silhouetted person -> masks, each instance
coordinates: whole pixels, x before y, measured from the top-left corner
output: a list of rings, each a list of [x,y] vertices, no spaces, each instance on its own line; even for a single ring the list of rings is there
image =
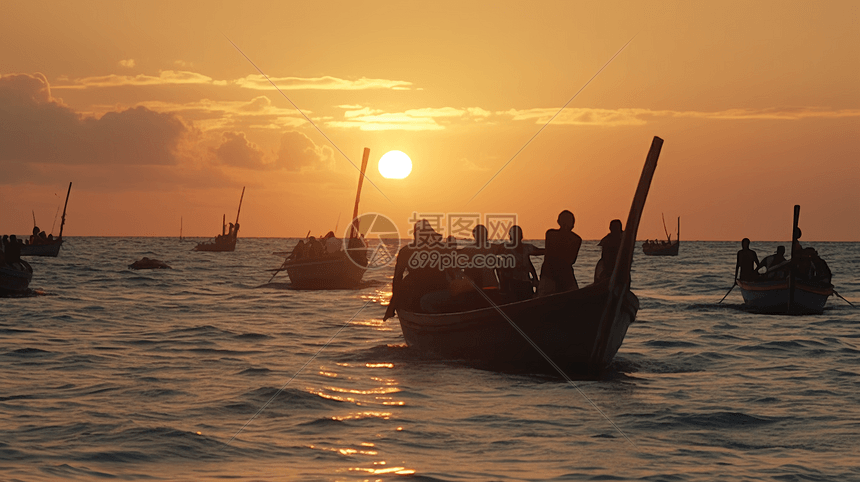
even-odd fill
[[[305,244],[303,240],[299,240],[294,248],[285,260],[285,265],[286,262],[291,260],[293,261],[297,261],[305,257]]]
[[[766,266],[766,271],[765,275],[769,278],[784,278],[786,269],[782,269],[786,260],[784,256],[785,252],[785,246],[778,246],[776,253],[768,256],[763,259],[759,265],[760,266]]]
[[[500,287],[504,294],[517,300],[523,300],[532,298],[539,283],[539,278],[529,256],[544,255],[546,250],[538,248],[532,244],[523,242],[523,232],[519,226],[515,225],[509,229],[510,244],[499,246],[498,252],[503,255],[514,255],[516,265],[512,268],[498,268]]]
[[[747,237],[742,240],[742,249],[738,251],[735,272],[735,279],[746,281],[756,280],[757,276],[756,270],[759,266],[759,262],[756,253],[749,248],[750,241]],[[738,277],[738,272],[740,272],[740,277]]]
[[[570,211],[564,210],[559,215],[557,221],[561,228],[547,230],[545,241],[545,255],[540,276],[539,295],[545,295],[579,288],[575,278],[573,267],[578,255],[582,242],[581,238],[572,231],[575,223],[575,217]]]
[[[420,304],[421,297],[429,292],[448,289],[448,281],[443,271],[429,262],[432,251],[445,249],[441,236],[433,230],[428,221],[422,219],[415,223],[413,233],[413,241],[400,249],[396,258],[394,274],[392,281],[392,297],[383,319],[387,319],[394,315],[396,308],[405,308],[415,310]]]
[[[306,251],[307,256],[311,258],[317,258],[322,256],[324,252],[324,248],[321,242],[311,235],[307,244]]]
[[[800,258],[802,254],[803,248],[799,241],[802,235],[802,230],[798,227],[799,228],[795,228],[794,235],[795,240],[792,245],[791,251],[791,255],[792,261],[797,262]]]
[[[16,235],[10,235],[8,244],[6,247],[5,260],[7,264],[11,264],[20,262],[21,249],[22,243],[17,239]]]
[[[473,246],[462,248],[459,252],[469,257],[469,263],[474,263],[478,257],[486,258],[494,255],[493,250],[488,241],[488,230],[484,225],[478,224],[473,228],[472,233],[475,244]],[[468,267],[463,270],[464,274],[472,280],[478,288],[493,287],[499,287],[494,268],[478,267]]]
[[[330,231],[324,236],[322,241],[324,248],[326,254],[334,254],[340,251],[342,247],[342,241],[336,237],[332,230]]]
[[[595,270],[595,282],[601,280],[610,278],[614,269],[623,234],[622,223],[618,218],[610,222],[609,226],[610,232],[602,238],[598,245],[602,247],[602,254]]]

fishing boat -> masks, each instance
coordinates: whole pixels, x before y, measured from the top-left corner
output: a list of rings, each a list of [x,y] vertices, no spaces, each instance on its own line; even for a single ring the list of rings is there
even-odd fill
[[[663,220],[663,226],[667,236],[667,241],[647,241],[642,244],[642,249],[644,254],[654,256],[677,256],[679,252],[680,236],[680,217],[678,217],[677,237],[675,241],[673,242],[670,235],[666,229],[665,220]]]
[[[493,368],[545,368],[554,365],[568,374],[598,374],[611,362],[622,343],[629,326],[634,322],[639,306],[638,298],[630,291],[630,272],[638,227],[663,142],[659,137],[654,137],[633,200],[612,275],[606,280],[575,290],[509,303],[496,304],[485,290],[480,290],[485,307],[450,313],[423,313],[395,307],[407,346],[427,356],[464,360]]]
[[[17,294],[27,292],[33,273],[33,269],[25,260],[20,260],[12,263],[0,263],[0,293],[9,294]]]
[[[358,222],[358,212],[361,192],[369,157],[370,148],[364,148],[354,207],[353,216],[345,249],[335,252],[312,257],[308,256],[296,257],[291,253],[285,260],[281,267],[274,270],[276,275],[281,271],[287,271],[293,289],[311,290],[320,289],[354,289],[359,286],[368,265],[367,248],[360,236]]]
[[[236,222],[231,227],[228,232],[226,222],[226,214],[222,219],[222,233],[209,241],[197,244],[193,249],[195,251],[220,252],[231,252],[235,250],[236,243],[239,227],[239,218],[245,187],[243,188],[237,213]]]
[[[822,314],[827,300],[834,292],[833,284],[826,281],[811,281],[795,279],[792,285],[790,278],[778,280],[744,281],[738,280],[737,282],[746,306],[757,312],[776,314]]]
[[[787,265],[786,276],[778,278],[768,278],[766,274],[758,277],[754,280],[737,280],[745,305],[752,310],[757,312],[775,314],[822,314],[827,300],[834,292],[834,287],[831,282],[829,268],[824,268],[825,264],[821,265],[823,273],[812,273],[802,277],[800,272],[809,270],[798,270],[803,262],[800,250],[793,250],[792,259]],[[800,205],[794,205],[794,223],[792,246],[798,245],[798,226],[800,209]]]
[[[66,215],[66,211],[72,183],[70,182],[61,220],[61,225],[59,234],[56,238],[50,239],[43,239],[36,236],[32,236],[30,244],[26,244],[21,247],[21,256],[32,256],[57,257],[63,242],[62,236]]]

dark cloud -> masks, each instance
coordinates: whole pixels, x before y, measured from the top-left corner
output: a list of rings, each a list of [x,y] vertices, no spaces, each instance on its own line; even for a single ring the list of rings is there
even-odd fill
[[[314,170],[330,168],[333,158],[333,149],[327,146],[318,146],[307,136],[300,132],[294,131],[290,131],[283,134],[281,138],[281,144],[277,154],[276,166],[281,168],[296,171],[306,168]]]
[[[189,132],[188,128],[175,114],[155,112],[142,106],[119,112],[110,112],[99,118],[83,116],[51,96],[50,85],[43,74],[0,74],[0,160],[73,164],[107,164],[172,165],[178,162],[177,147]]]
[[[222,135],[222,142],[220,146],[214,150],[215,157],[221,163],[234,166],[255,169],[263,169],[271,166],[263,162],[263,151],[254,144],[247,140],[244,133],[224,132]]]

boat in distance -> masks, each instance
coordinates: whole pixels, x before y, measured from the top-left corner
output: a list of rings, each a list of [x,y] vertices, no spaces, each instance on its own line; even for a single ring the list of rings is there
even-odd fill
[[[237,212],[237,216],[235,224],[231,223],[229,232],[226,231],[226,214],[222,219],[222,233],[209,241],[199,243],[192,249],[195,251],[218,252],[233,252],[235,249],[239,227],[239,216],[244,195],[245,188],[243,187]]]
[[[658,256],[677,256],[679,252],[680,236],[680,217],[678,217],[678,221],[677,236],[675,241],[671,241],[671,236],[667,233],[668,241],[649,241],[643,242],[642,247],[643,252],[645,255]],[[665,221],[664,223],[664,231],[665,229]]]
[[[553,365],[565,373],[589,376],[597,375],[609,365],[620,347],[630,325],[634,322],[639,306],[638,298],[630,291],[630,271],[639,223],[663,142],[661,138],[654,136],[633,200],[612,274],[609,279],[578,289],[510,303],[496,304],[485,294],[486,307],[450,313],[421,313],[395,307],[407,345],[428,356],[465,360],[485,367],[522,369],[526,368],[545,369]]]
[[[37,236],[31,237],[30,244],[21,245],[21,256],[57,257],[61,247],[64,242],[62,236],[66,215],[66,210],[68,203],[72,183],[70,182],[61,220],[61,225],[59,234],[56,238],[50,239],[42,239]]]

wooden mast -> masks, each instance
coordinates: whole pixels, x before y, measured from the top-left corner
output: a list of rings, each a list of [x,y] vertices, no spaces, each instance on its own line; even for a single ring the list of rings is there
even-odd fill
[[[62,237],[63,230],[66,216],[66,210],[70,193],[72,182],[70,182],[64,206],[61,222],[60,233],[59,231],[58,239],[61,239]]]
[[[612,327],[620,312],[622,303],[630,284],[630,268],[632,264],[635,241],[642,213],[663,143],[662,139],[655,136],[652,141],[640,178],[628,217],[617,256],[615,265],[609,283],[606,303],[597,328],[597,334],[591,353],[589,364],[593,366],[598,366],[605,354],[607,344],[605,340],[610,334]]]
[[[358,230],[357,221],[360,197],[363,182],[369,157],[370,148],[364,148],[362,161],[356,196],[350,232],[350,239],[358,237]]]
[[[243,185],[243,189],[240,198],[240,202],[238,207],[236,220],[235,224],[238,224],[240,211],[241,211],[241,207],[243,199],[245,188]]]
[[[787,313],[790,313],[793,305],[795,289],[794,268],[799,261],[801,254],[798,250],[796,253],[794,248],[798,239],[798,228],[800,209],[800,205],[795,205],[794,207],[791,252],[791,258],[792,268],[789,272],[789,295],[787,309]],[[796,255],[798,259],[794,259]]]

